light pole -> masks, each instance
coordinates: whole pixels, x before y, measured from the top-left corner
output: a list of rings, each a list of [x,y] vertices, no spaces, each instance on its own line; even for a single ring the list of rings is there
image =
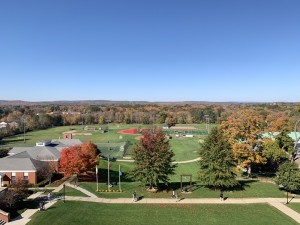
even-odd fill
[[[26,142],[25,133],[25,129],[26,131],[25,126],[25,120],[23,118],[23,122],[24,132],[24,143]]]
[[[206,128],[209,133],[209,125],[210,119],[209,115],[204,115],[206,123]]]
[[[24,115],[23,115],[20,120],[21,123],[23,123],[23,142],[26,143],[26,139],[25,134],[26,130],[25,123],[25,119]]]
[[[63,184],[64,194],[64,198],[63,202],[65,203],[65,184]]]
[[[110,120],[106,120],[107,126],[107,135],[108,151],[108,190],[110,190],[110,153],[109,138],[109,124]]]

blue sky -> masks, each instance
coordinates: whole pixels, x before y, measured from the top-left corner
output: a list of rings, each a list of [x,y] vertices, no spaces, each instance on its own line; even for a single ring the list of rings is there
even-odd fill
[[[0,99],[37,101],[46,100],[87,100],[104,99],[109,100],[192,101],[300,101],[300,24],[300,0],[279,1],[275,0],[208,0],[204,1],[198,0],[155,0],[147,1],[135,0],[86,1],[42,0],[0,1],[0,74],[1,86]]]

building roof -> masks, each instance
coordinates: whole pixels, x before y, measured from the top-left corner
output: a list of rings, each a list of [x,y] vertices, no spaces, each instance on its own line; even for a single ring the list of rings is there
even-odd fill
[[[262,138],[269,138],[273,139],[281,132],[270,132],[268,133],[264,133],[262,134]],[[292,132],[288,133],[288,136],[292,138],[295,141],[299,141],[300,136],[300,132]]]
[[[55,147],[68,147],[76,145],[78,145],[82,144],[82,141],[78,139],[53,139],[51,142],[52,145],[55,145]]]
[[[30,157],[36,160],[47,161],[58,161],[60,158],[60,153],[62,149],[68,147],[83,143],[78,139],[63,139],[61,140],[53,140],[46,146],[23,147],[15,147],[9,151],[8,155],[12,156],[16,154],[18,154],[19,155],[15,157],[19,157],[26,158]],[[27,156],[25,153],[21,154],[22,152],[27,152]]]
[[[12,156],[13,156],[18,153],[18,157],[21,158],[26,158],[30,157],[36,160],[47,161],[47,160],[58,161],[60,158],[60,151],[54,147],[44,146],[36,146],[32,147],[15,147],[11,150],[10,150],[8,154]],[[24,153],[25,151],[27,154],[27,155]]]
[[[23,158],[22,156],[26,155],[26,153],[22,152],[21,153],[3,158],[0,159],[0,171],[37,171],[42,168],[48,165],[47,164],[47,163],[37,160],[35,160],[29,157],[30,158]]]

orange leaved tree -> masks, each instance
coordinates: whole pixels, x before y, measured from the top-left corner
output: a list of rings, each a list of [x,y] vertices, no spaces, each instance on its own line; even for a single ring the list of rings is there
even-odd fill
[[[77,174],[82,173],[88,171],[92,169],[98,164],[99,160],[97,146],[91,142],[90,141],[79,145],[71,146],[71,147],[63,149],[61,153],[60,166],[61,171],[62,171],[67,175]]]
[[[240,166],[244,167],[248,166],[248,169],[252,163],[265,163],[266,159],[262,153],[262,142],[261,135],[263,132],[266,125],[264,117],[254,110],[246,110],[241,110],[237,111],[231,115],[226,120],[221,123],[221,127],[223,131],[227,137],[232,147],[235,158]]]

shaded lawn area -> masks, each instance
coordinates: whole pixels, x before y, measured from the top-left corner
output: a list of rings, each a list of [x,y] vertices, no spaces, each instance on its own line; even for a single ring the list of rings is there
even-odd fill
[[[182,197],[189,198],[218,198],[220,193],[219,192],[202,186],[197,179],[198,163],[179,164],[175,172],[176,174],[171,176],[170,179],[171,184],[168,188],[169,192],[165,191],[156,193],[148,193],[143,185],[142,187],[139,182],[135,182],[128,176],[128,172],[132,169],[134,165],[133,163],[116,162],[111,162],[110,175],[110,180],[113,185],[112,189],[118,189],[118,166],[121,165],[122,174],[121,179],[121,189],[125,192],[119,193],[96,193],[96,187],[95,176],[88,182],[80,182],[79,185],[100,197],[111,198],[119,198],[123,197],[127,198],[131,198],[132,192],[136,191],[139,196],[143,196],[149,198],[169,198],[171,195],[171,190],[177,190],[179,193],[180,187],[180,174],[193,174],[193,185],[191,194],[183,194]],[[240,180],[240,186],[234,190],[225,192],[224,195],[229,198],[243,198],[258,197],[262,198],[266,197],[275,198],[285,197],[285,192],[280,190],[277,185],[271,183],[261,182],[254,179]],[[107,190],[107,161],[101,159],[99,167],[99,190]],[[183,178],[183,185],[184,187],[189,185],[189,179]],[[163,187],[163,189],[167,189],[167,187]]]
[[[232,205],[179,205],[147,204],[107,204],[84,202],[72,202],[67,201],[66,203],[60,202],[57,203],[46,211],[42,212],[37,212],[29,223],[29,225],[46,225],[50,224],[63,225],[87,224],[91,225],[95,224],[110,225],[120,224],[129,225],[140,225],[147,224],[164,225],[201,224],[210,225],[214,224],[223,225],[254,225],[252,224],[261,225],[271,224],[274,225],[294,225],[299,224],[294,221],[274,208],[266,204]]]
[[[195,181],[198,179],[199,163],[197,162],[193,162],[191,163],[181,164],[177,164],[177,166],[175,169],[175,174],[170,176],[170,181],[173,182],[179,182],[180,180],[180,175],[183,174],[191,174],[193,177],[193,181]],[[110,175],[112,179],[112,181],[118,181],[118,175],[119,165],[121,166],[121,170],[123,174],[122,176],[122,180],[128,180],[128,172],[132,170],[134,167],[134,163],[130,162],[123,162],[113,161],[115,162],[110,161]],[[103,159],[99,161],[99,175],[103,177],[107,177],[107,173],[108,161]]]
[[[83,193],[73,188],[66,186],[65,189],[65,195],[68,196],[75,196],[82,197],[86,197],[88,196]],[[60,196],[63,196],[64,195],[64,191],[63,189],[57,193],[54,193]]]
[[[170,198],[173,189],[177,191],[181,198],[218,198],[220,193],[220,192],[205,187],[196,182],[194,183],[192,188],[193,192],[189,194],[180,194],[180,183],[178,182],[170,184],[169,191],[165,189],[156,193],[151,193],[146,191],[145,187],[138,182],[121,182],[121,189],[124,191],[121,193],[106,193],[96,192],[96,183],[92,182],[80,182],[79,186],[95,194],[99,197],[108,198],[131,198],[132,192],[136,191],[138,198],[142,196],[146,198]],[[285,192],[280,190],[277,186],[273,184],[256,181],[248,181],[240,181],[241,183],[240,189],[224,192],[224,197],[233,198],[255,198],[253,197],[262,198],[285,198]],[[99,190],[107,190],[107,183],[99,183]],[[119,188],[118,184],[114,184],[111,190],[116,190]]]

